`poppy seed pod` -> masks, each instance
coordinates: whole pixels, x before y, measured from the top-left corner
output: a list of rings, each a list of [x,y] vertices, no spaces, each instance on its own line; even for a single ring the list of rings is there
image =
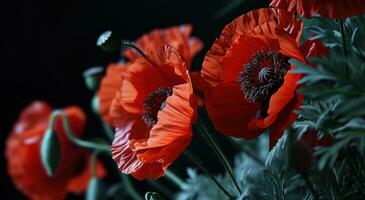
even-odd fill
[[[110,52],[116,51],[120,49],[121,49],[121,38],[116,34],[109,30],[110,31],[105,31],[105,32],[101,34],[97,40],[97,46],[101,48],[105,51]]]

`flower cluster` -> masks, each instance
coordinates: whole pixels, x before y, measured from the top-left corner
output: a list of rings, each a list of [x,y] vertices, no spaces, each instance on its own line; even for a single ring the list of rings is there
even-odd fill
[[[113,130],[111,147],[104,142],[81,140],[85,121],[85,114],[77,106],[55,111],[46,103],[38,101],[31,104],[22,112],[7,141],[6,155],[8,160],[8,171],[18,189],[32,199],[63,199],[68,192],[80,193],[93,186],[91,179],[101,180],[106,174],[105,167],[95,157],[98,152],[107,152],[111,155],[118,169],[124,174],[129,174],[139,180],[148,179],[157,179],[165,175],[176,181],[177,177],[167,170],[184,152],[194,161],[197,159],[188,148],[196,133],[202,132],[227,171],[235,189],[228,190],[198,161],[197,164],[228,198],[243,197],[242,186],[238,183],[227,158],[218,144],[210,133],[212,129],[234,143],[238,141],[257,140],[264,134],[268,134],[266,150],[270,150],[273,155],[290,136],[284,134],[286,129],[294,137],[293,129],[300,129],[299,139],[289,145],[294,156],[291,160],[293,166],[306,182],[314,199],[319,199],[310,182],[307,171],[312,166],[315,159],[313,153],[316,147],[330,147],[336,143],[336,137],[319,126],[324,120],[303,127],[307,115],[299,112],[306,104],[306,94],[301,92],[313,71],[322,69],[316,61],[330,57],[332,52],[340,51],[324,43],[319,33],[311,33],[309,39],[304,36],[307,30],[303,22],[319,15],[329,19],[342,20],[365,12],[365,3],[360,0],[349,1],[331,0],[273,0],[268,8],[257,9],[241,15],[225,26],[220,35],[205,55],[200,72],[192,71],[192,60],[204,47],[201,39],[191,36],[193,26],[185,25],[153,30],[143,35],[134,42],[115,40],[113,33],[109,33],[99,40],[98,45],[107,48],[116,44],[129,47],[122,52],[123,61],[109,65],[97,88],[95,94],[97,101],[96,112],[100,115],[106,129]],[[129,194],[135,199],[139,199],[129,181],[123,177],[130,189]],[[207,115],[210,120],[197,116],[202,112]],[[91,188],[87,195],[96,195],[91,191],[99,189]],[[82,147],[95,150],[93,155]],[[145,197],[157,198],[155,194],[149,194]],[[260,156],[255,157],[256,162],[260,163]],[[211,127],[205,125],[211,122]]]

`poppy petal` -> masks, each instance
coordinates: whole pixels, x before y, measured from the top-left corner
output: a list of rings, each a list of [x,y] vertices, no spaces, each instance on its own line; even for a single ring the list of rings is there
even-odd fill
[[[251,139],[256,137],[263,132],[265,128],[260,128],[250,120],[254,119],[259,108],[259,105],[252,103],[246,101],[242,92],[238,84],[234,83],[226,83],[224,84],[220,84],[213,88],[210,92],[205,94],[205,102],[206,108],[208,112],[209,117],[213,122],[215,128],[224,135],[238,137],[247,139]]]
[[[80,174],[72,178],[68,183],[67,187],[67,191],[71,193],[80,194],[84,192],[87,188],[92,176],[89,164],[91,156],[87,155],[85,160],[85,164],[84,168]],[[95,164],[96,170],[96,176],[99,178],[103,178],[106,174],[104,167],[100,161],[96,160]]]
[[[122,84],[119,90],[121,95],[120,99],[121,99],[120,103],[126,111],[133,113],[139,113],[142,111],[144,102],[147,96],[154,91],[159,88],[163,86],[169,86],[168,82],[162,74],[153,66],[142,58],[137,60],[130,64],[122,74]]]
[[[109,114],[109,110],[113,99],[117,90],[119,89],[122,84],[121,74],[125,69],[128,64],[121,64],[117,63],[119,64],[112,64],[108,66],[106,74],[103,78],[100,84],[100,88],[97,95],[98,95],[99,105],[99,110],[100,114],[105,122],[111,124],[111,120],[112,120]]]
[[[364,1],[360,0],[345,1],[341,0],[273,0],[269,6],[279,8],[286,9],[290,12],[296,13],[307,18],[311,17],[315,14],[319,14],[327,18],[336,19],[344,19],[353,16],[363,14],[365,11],[365,6]]]

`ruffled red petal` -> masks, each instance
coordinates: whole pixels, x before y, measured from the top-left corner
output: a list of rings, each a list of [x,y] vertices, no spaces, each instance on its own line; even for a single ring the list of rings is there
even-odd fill
[[[348,17],[359,15],[365,13],[365,5],[363,0],[354,0],[350,1],[336,0],[273,0],[269,6],[279,8],[286,9],[290,12],[296,13],[307,18],[311,17],[315,14],[319,14],[327,18],[336,19],[344,19]]]
[[[189,67],[190,69],[192,57],[202,49],[203,45],[200,39],[196,38],[189,38],[192,31],[192,26],[188,24],[186,25],[176,26],[164,29],[159,29],[153,30],[136,40],[136,44],[147,53],[147,55],[153,57],[157,55],[153,53],[158,49],[161,49],[165,45],[169,45],[174,47],[178,52],[187,62],[187,67]],[[128,49],[124,54],[128,58],[131,60],[137,59],[140,55],[132,49]]]
[[[116,133],[112,147],[112,155],[122,173],[131,174],[138,179],[155,179],[163,175],[166,169],[182,152],[190,142],[191,138],[191,127],[196,117],[196,101],[193,99],[191,86],[188,83],[183,85],[175,86],[173,90],[173,95],[167,98],[166,103],[166,107],[158,113],[158,123],[149,131],[139,115],[133,115],[125,111],[118,103],[119,93],[117,95],[113,104],[114,118],[114,122],[116,129]]]
[[[172,161],[176,159],[188,145],[192,137],[192,126],[196,119],[196,113],[197,103],[195,97],[192,93],[191,85],[187,84],[173,86],[173,94],[166,99],[166,107],[158,113],[158,123],[152,128],[148,139],[144,141],[139,141],[134,143],[132,148],[138,152],[138,157],[145,162],[151,162],[156,161],[162,162],[164,167],[170,165]]]
[[[111,117],[109,113],[109,110],[114,97],[117,90],[121,87],[122,83],[121,73],[122,74],[128,64],[124,64],[118,63],[117,64],[113,64],[109,65],[106,74],[103,78],[100,84],[100,87],[97,96],[98,96],[99,104],[99,110],[100,114],[104,121],[108,123],[108,124],[112,124]]]
[[[163,86],[167,87],[169,84],[164,75],[159,72],[157,68],[153,66],[144,59],[140,58],[131,63],[127,66],[125,70],[122,74],[122,83],[119,91],[121,95],[120,98],[120,103],[126,111],[133,113],[141,113],[142,111],[144,102],[147,96],[157,89]]]
[[[128,67],[122,76],[123,82],[121,89],[117,93],[113,102],[111,111],[116,129],[116,132],[112,147],[112,155],[122,173],[131,174],[138,179],[150,178],[154,179],[163,175],[167,167],[177,158],[190,142],[191,138],[191,128],[195,115],[197,103],[193,95],[193,90],[191,80],[184,60],[173,46],[166,46],[161,57],[161,65],[142,67],[136,71],[136,69]],[[141,116],[142,107],[147,95],[162,87],[173,87],[173,94],[166,99],[166,107],[157,114],[158,122],[151,129],[147,127]],[[144,94],[138,97],[140,106],[134,110],[127,106],[128,100],[125,96],[130,97],[132,93],[124,92],[133,90],[136,93]],[[124,84],[128,80],[127,90]]]
[[[52,111],[52,107],[45,102],[41,101],[34,101],[28,106],[23,110],[15,125],[14,126],[13,133],[22,133],[27,130],[31,129],[34,125],[45,124],[43,125],[48,125],[48,119]]]
[[[256,137],[263,132],[264,128],[258,127],[256,123],[252,121],[254,119],[259,108],[259,105],[252,103],[247,102],[244,97],[243,93],[242,93],[238,84],[231,82],[233,83],[228,83],[220,84],[215,87],[204,95],[206,108],[208,112],[209,117],[213,122],[214,127],[221,133],[225,135],[230,136],[238,137],[248,139],[252,139]]]
[[[251,50],[263,48],[270,48],[277,49],[276,46],[277,42],[272,42],[279,39],[276,33],[277,28],[287,31],[295,40],[300,34],[301,24],[295,17],[284,10],[263,8],[261,9],[255,10],[240,16],[227,25],[222,32],[220,38],[215,41],[212,47],[208,52],[204,59],[202,71],[201,70],[202,76],[212,87],[224,81],[232,81],[233,79],[238,77],[238,72],[242,69],[242,65],[252,51]],[[230,62],[236,62],[234,67],[226,66],[224,62],[228,60]],[[245,46],[245,44],[253,38],[255,42],[250,42],[248,47]],[[237,59],[230,61],[233,56]],[[240,56],[234,56],[236,54],[240,54]],[[242,50],[239,52],[236,50]]]
[[[91,156],[88,152],[84,157],[85,162],[83,170],[76,176],[74,177],[68,182],[67,187],[67,191],[71,193],[80,194],[84,192],[87,188],[92,176],[89,163],[90,163]],[[100,161],[96,160],[95,164],[96,174],[97,178],[101,178],[105,177],[106,173],[106,171],[104,167]]]
[[[125,174],[131,174],[138,179],[151,178],[157,174],[161,172],[157,169],[161,169],[160,164],[156,163],[150,164],[145,164],[137,158],[136,152],[132,151],[130,147],[131,143],[130,140],[135,140],[144,139],[148,137],[148,129],[144,123],[139,115],[134,115],[127,112],[122,107],[119,103],[120,93],[118,92],[113,102],[111,111],[113,112],[114,126],[116,127],[116,131],[111,150],[113,158],[117,164],[118,168]]]
[[[237,80],[241,71],[244,70],[244,64],[249,62],[255,52],[262,50],[271,50],[279,52],[288,57],[304,61],[304,57],[298,47],[298,39],[301,34],[301,24],[294,16],[283,10],[267,9],[258,9],[260,10],[252,11],[237,18],[224,29],[221,36],[213,45],[212,49],[208,52],[203,65],[202,74],[202,78],[210,84],[210,88],[206,90],[205,101],[208,113],[218,131],[226,135],[250,139],[254,138],[275,122],[278,115],[293,98],[297,87],[296,82],[300,79],[300,75],[293,74],[288,72],[284,79],[284,83],[278,91],[272,95],[269,103],[268,116],[264,118],[257,118],[256,114],[259,110],[259,105],[249,103],[245,100],[244,95],[240,89]]]
[[[298,87],[296,83],[303,76],[300,74],[293,74],[289,71],[285,77],[284,83],[275,94],[272,95],[268,111],[269,116],[265,119],[265,123],[271,125],[270,130],[270,148],[272,148],[281,137],[286,127],[290,126],[297,118],[297,114],[294,113],[294,110],[298,110],[303,101],[303,96],[297,93],[296,91]],[[318,41],[306,41],[300,48],[301,53],[307,58],[311,57],[315,57],[324,56],[328,54],[328,50],[323,44]],[[304,58],[297,57],[296,59],[306,62],[306,60],[300,60]],[[292,70],[296,68],[295,66],[292,66]],[[299,51],[295,49],[295,52]]]

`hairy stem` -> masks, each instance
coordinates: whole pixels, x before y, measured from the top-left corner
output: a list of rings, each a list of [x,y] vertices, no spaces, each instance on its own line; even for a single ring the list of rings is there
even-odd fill
[[[225,194],[231,199],[235,199],[218,181],[208,170],[208,169],[204,167],[199,159],[195,156],[188,150],[186,152],[185,150],[185,155],[201,169],[221,190],[224,194]]]
[[[135,189],[130,179],[127,175],[120,173],[121,178],[127,190],[127,191],[131,198],[133,198],[135,200],[143,200],[145,199],[141,197]]]
[[[175,174],[169,170],[167,170],[165,174],[165,177],[168,179],[180,188],[182,188],[186,185],[184,181],[179,177]]]
[[[235,179],[232,168],[229,163],[228,159],[227,158],[224,154],[217,142],[214,139],[202,122],[203,121],[199,120],[197,122],[198,129],[199,128],[203,135],[207,140],[210,145],[217,155],[222,164],[227,171],[239,194],[242,194],[242,192],[236,180]]]
[[[63,127],[66,135],[69,140],[75,144],[82,147],[87,148],[93,149],[97,150],[110,152],[110,146],[105,144],[90,142],[92,141],[86,141],[82,140],[75,136],[75,135],[71,129],[68,118],[67,117],[64,112],[60,111],[61,110],[57,110],[53,112],[50,118],[49,127],[53,129],[55,125],[55,122],[57,117],[61,117]]]

